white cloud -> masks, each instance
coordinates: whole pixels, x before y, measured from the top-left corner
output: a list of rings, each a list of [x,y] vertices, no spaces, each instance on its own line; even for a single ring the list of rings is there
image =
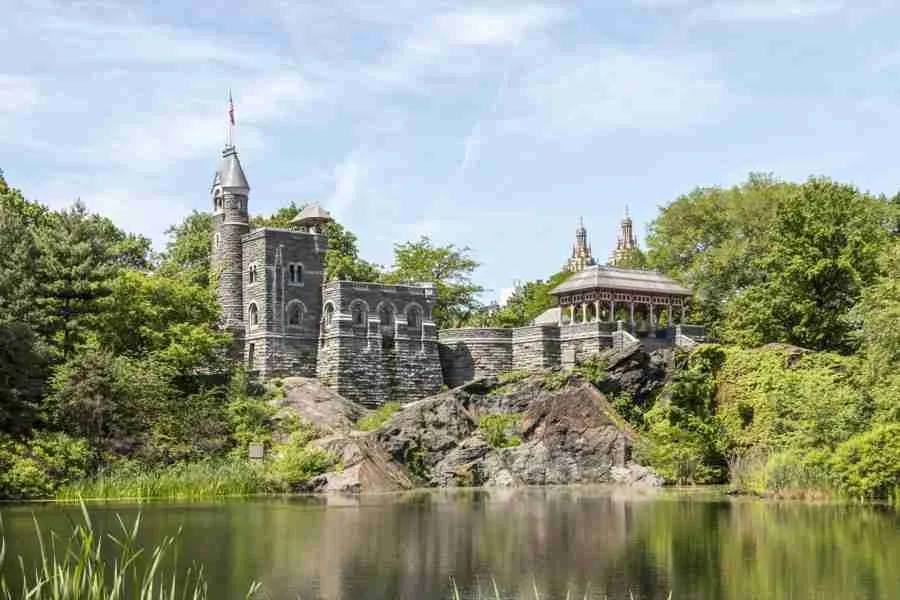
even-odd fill
[[[692,15],[695,19],[731,22],[789,20],[824,16],[836,13],[841,10],[844,4],[842,0],[721,0],[698,8]]]
[[[492,68],[493,64],[484,55],[471,53],[512,47],[521,43],[530,35],[548,28],[565,19],[567,14],[563,9],[537,4],[525,4],[501,9],[475,9],[445,13],[431,17],[392,52],[365,71],[374,82],[391,86],[416,88],[420,78],[440,75],[465,76],[474,72]]]
[[[598,132],[619,129],[650,131],[668,131],[679,130],[715,120],[729,99],[725,83],[712,73],[707,60],[689,57],[658,56],[608,49],[589,56],[579,56],[563,60],[537,72],[527,84],[526,101],[532,105],[533,117],[507,123],[508,129],[550,134],[588,135]]]
[[[499,306],[505,306],[517,289],[514,287],[505,287],[500,289],[499,296]]]
[[[0,74],[0,114],[22,112],[30,110],[38,104],[40,97],[38,82],[30,78],[18,76]]]
[[[359,151],[350,154],[334,168],[334,190],[325,203],[327,208],[331,211],[337,220],[346,220],[347,216],[351,211],[360,191],[361,185],[366,177],[367,167],[362,160]]]

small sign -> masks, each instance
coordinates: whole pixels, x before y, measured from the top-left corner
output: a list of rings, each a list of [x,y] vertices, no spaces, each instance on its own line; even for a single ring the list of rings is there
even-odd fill
[[[262,460],[264,457],[264,445],[261,443],[250,443],[248,449],[249,458],[256,460]]]

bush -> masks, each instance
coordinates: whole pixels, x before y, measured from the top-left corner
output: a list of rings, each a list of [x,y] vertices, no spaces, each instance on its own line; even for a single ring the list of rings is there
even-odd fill
[[[521,438],[517,435],[520,419],[519,415],[513,414],[495,414],[485,416],[480,418],[478,427],[484,434],[489,444],[495,448],[506,448],[520,445],[522,442]]]
[[[286,443],[276,446],[273,450],[274,457],[271,467],[271,474],[276,484],[288,491],[294,490],[301,484],[316,476],[326,472],[337,465],[337,457],[323,449],[309,445],[310,438],[307,430],[301,430],[292,434]]]
[[[837,488],[843,493],[856,499],[890,499],[900,494],[900,423],[877,425],[871,430],[856,436],[838,446],[829,462]]]
[[[9,438],[0,438],[0,497],[11,498],[38,498],[51,497],[58,487],[85,476],[90,466],[90,451],[86,440],[73,438],[61,433],[37,432],[32,438],[24,441],[13,440]]]
[[[381,427],[396,413],[401,410],[401,404],[398,402],[388,402],[360,419],[357,424],[357,428],[362,431],[372,431]]]

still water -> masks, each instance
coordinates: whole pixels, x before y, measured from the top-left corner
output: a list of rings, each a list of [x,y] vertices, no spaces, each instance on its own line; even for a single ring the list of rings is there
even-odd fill
[[[571,598],[619,598],[672,599],[900,599],[900,515],[887,508],[733,499],[711,491],[638,492],[611,488],[569,487],[490,490],[431,491],[356,497],[268,499],[214,502],[90,505],[94,521],[102,528],[113,528],[116,512],[128,520],[142,512],[144,540],[154,541],[181,528],[181,565],[193,560],[205,564],[212,599],[241,598],[252,580],[260,580],[269,599],[418,600],[449,598],[451,575],[466,598],[483,597],[495,580],[504,598],[535,598],[534,586],[543,600]],[[35,555],[32,515],[45,527],[66,532],[79,515],[77,506],[35,505],[0,505],[10,554]]]

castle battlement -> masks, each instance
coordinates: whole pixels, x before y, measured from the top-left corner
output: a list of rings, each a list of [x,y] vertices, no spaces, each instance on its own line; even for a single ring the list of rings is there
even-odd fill
[[[296,376],[316,377],[343,396],[370,407],[390,401],[406,402],[433,395],[444,385],[454,387],[478,377],[491,376],[513,369],[536,369],[560,366],[571,367],[624,340],[637,343],[641,321],[650,346],[678,344],[689,347],[704,336],[701,327],[674,324],[679,312],[682,320],[689,291],[659,273],[595,265],[582,222],[576,233],[576,243],[567,268],[577,272],[553,291],[560,304],[541,315],[529,326],[514,328],[461,328],[438,331],[432,317],[437,292],[435,284],[411,282],[391,284],[350,281],[325,281],[325,256],[329,245],[323,229],[333,219],[327,211],[315,205],[304,208],[292,221],[293,229],[265,227],[251,230],[248,210],[249,186],[234,146],[227,146],[211,188],[214,226],[211,260],[223,313],[223,325],[234,334],[236,355],[259,377]],[[620,246],[631,252],[636,246],[629,224]]]

